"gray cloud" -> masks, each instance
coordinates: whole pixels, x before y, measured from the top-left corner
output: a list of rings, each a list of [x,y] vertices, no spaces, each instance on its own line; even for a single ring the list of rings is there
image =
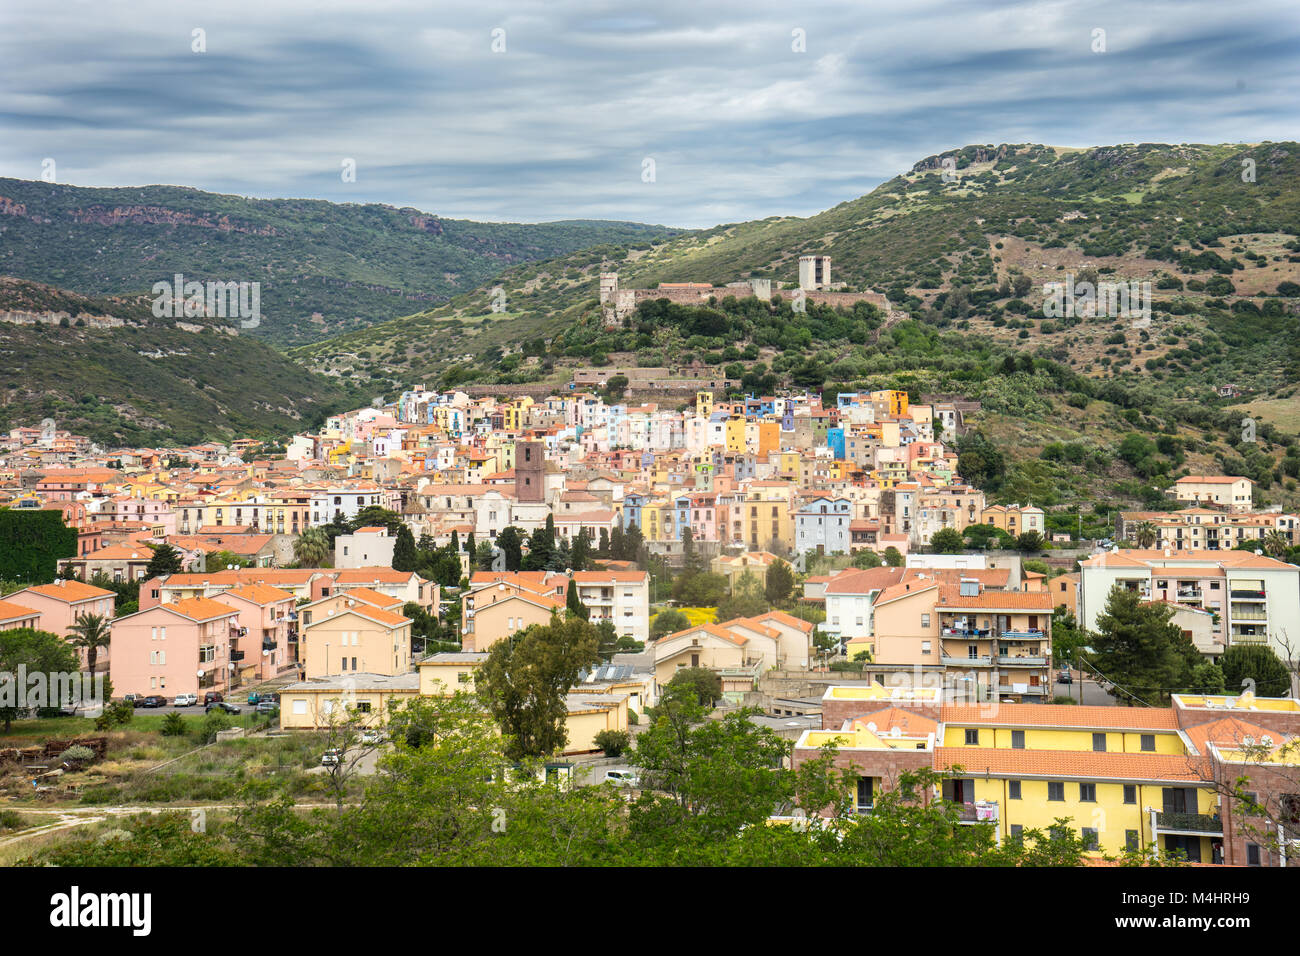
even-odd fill
[[[809,215],[861,194],[928,154],[964,144],[1037,141],[1072,147],[1135,141],[1231,142],[1292,138],[1297,127],[1300,21],[1293,0],[1255,0],[1227,5],[1200,0],[994,3],[924,0],[893,4],[833,3],[810,9],[787,0],[705,3],[670,0],[645,9],[591,0],[483,0],[457,9],[391,0],[226,0],[220,4],[167,0],[101,1],[0,7],[0,175],[37,179],[45,156],[57,160],[60,180],[83,185],[183,184],[226,193],[412,205],[445,216],[491,220],[614,218],[696,226],[776,215]],[[357,161],[358,181],[344,184],[339,175],[345,157]],[[207,53],[190,51],[194,29],[206,30]],[[655,161],[656,182],[641,181],[644,159]],[[1096,29],[1106,31],[1106,53],[1091,50]],[[505,53],[490,50],[496,28],[504,29]],[[792,51],[793,31],[804,31],[807,52]]]

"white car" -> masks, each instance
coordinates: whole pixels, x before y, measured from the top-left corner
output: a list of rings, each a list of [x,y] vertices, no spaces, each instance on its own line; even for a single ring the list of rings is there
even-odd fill
[[[375,745],[383,743],[387,740],[386,734],[380,730],[365,730],[361,736],[361,742],[366,745]]]
[[[324,752],[321,761],[321,766],[335,766],[340,764],[344,752],[340,749],[329,749]]]
[[[607,770],[605,774],[605,782],[613,783],[616,786],[620,787],[635,788],[639,787],[639,774],[634,770],[624,768]]]
[[[196,694],[191,693],[177,695],[173,702],[173,706],[178,707],[185,707],[197,705],[199,700]]]

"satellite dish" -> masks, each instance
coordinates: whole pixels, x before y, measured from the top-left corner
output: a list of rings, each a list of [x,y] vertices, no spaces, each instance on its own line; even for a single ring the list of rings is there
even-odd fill
[[[205,670],[200,669],[196,672],[196,676],[201,679],[205,676]]]

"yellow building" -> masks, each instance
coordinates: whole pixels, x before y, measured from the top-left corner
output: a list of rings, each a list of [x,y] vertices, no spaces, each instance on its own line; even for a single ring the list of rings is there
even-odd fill
[[[1285,747],[1300,728],[1300,701],[1285,699],[1174,696],[1171,708],[939,703],[937,688],[831,687],[822,698],[822,731],[806,731],[795,746],[794,766],[817,756],[819,747],[833,741],[839,748],[836,765],[858,771],[854,799],[860,812],[869,812],[877,794],[894,786],[901,770],[935,769],[953,774],[943,785],[943,798],[959,805],[962,823],[991,822],[998,840],[1018,839],[1027,830],[1045,831],[1063,817],[1089,847],[1110,855],[1157,846],[1161,851],[1182,852],[1190,861],[1258,865],[1271,858],[1232,815],[1231,799],[1215,782],[1237,779],[1241,743],[1263,742],[1292,769],[1300,760]],[[1261,803],[1277,800],[1256,775],[1251,782]]]

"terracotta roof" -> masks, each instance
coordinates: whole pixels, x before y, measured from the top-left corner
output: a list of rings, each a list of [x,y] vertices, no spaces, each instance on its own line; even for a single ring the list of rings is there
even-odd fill
[[[239,612],[230,606],[217,601],[201,597],[196,597],[173,603],[158,605],[196,621],[204,621],[231,615],[235,615]]]
[[[314,619],[307,627],[313,627],[334,619],[343,614],[352,613],[390,628],[409,623],[409,619],[402,615],[385,610],[363,602],[357,602],[349,606],[342,606],[336,614]]]
[[[850,723],[852,728],[865,728],[868,723],[875,724],[877,732],[885,737],[892,728],[897,727],[902,735],[922,737],[937,731],[938,721],[915,712],[893,707],[888,707],[883,709],[854,718]]]
[[[1013,776],[1031,776],[1057,779],[1066,778],[1147,781],[1178,781],[1201,782],[1210,780],[1208,761],[1203,757],[1141,753],[1102,753],[1087,751],[1022,750],[967,747],[940,747],[936,749],[935,768],[941,770],[960,765],[964,773],[977,774],[986,773]]]
[[[235,596],[259,605],[264,605],[277,603],[287,600],[294,600],[292,593],[270,585],[256,583],[239,586],[222,593]]]
[[[1223,717],[1186,729],[1185,734],[1201,754],[1208,753],[1208,743],[1234,748],[1244,746],[1246,737],[1252,738],[1257,744],[1265,737],[1270,737],[1279,743],[1289,735],[1277,731],[1264,728],[1235,717]]]
[[[41,612],[12,602],[0,600],[0,622],[4,622],[39,617]]]
[[[1051,593],[1044,591],[1031,592],[983,591],[977,595],[961,595],[958,586],[947,585],[940,587],[940,598],[936,605],[938,609],[948,608],[995,609],[1022,610],[1051,612],[1054,606]]]
[[[773,609],[752,619],[759,621],[774,620],[789,626],[794,627],[806,633],[811,632],[814,627],[812,623],[793,616],[783,611]]]
[[[1175,731],[1179,728],[1173,708],[1159,708],[1000,703],[979,705],[944,705],[941,710],[941,718],[945,724],[968,726],[1050,727],[1107,730],[1152,730]]]
[[[845,594],[864,594],[874,591],[881,591],[901,580],[905,569],[894,567],[880,567],[876,568],[842,572],[834,576],[826,586],[826,595]]]
[[[387,610],[397,606],[404,606],[403,599],[384,594],[371,588],[361,587],[338,592],[350,599],[360,600],[372,606]]]
[[[114,595],[112,591],[74,580],[63,580],[48,584],[34,585],[23,590],[33,592],[43,596],[71,603]],[[9,597],[18,596],[14,594]]]

